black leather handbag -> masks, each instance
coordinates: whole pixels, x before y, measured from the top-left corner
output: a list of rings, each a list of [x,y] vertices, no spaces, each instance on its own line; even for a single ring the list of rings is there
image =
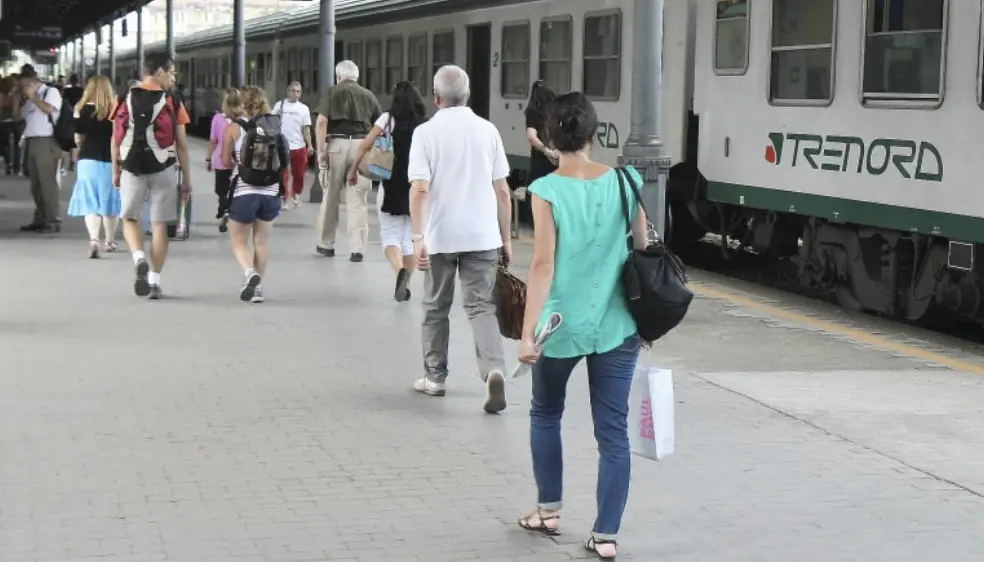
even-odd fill
[[[639,335],[643,341],[652,342],[662,337],[678,325],[686,315],[694,295],[687,287],[687,277],[683,263],[665,244],[655,232],[637,186],[626,170],[618,167],[617,172],[624,216],[627,223],[627,233],[626,240],[629,253],[621,274],[621,282],[630,313],[635,321]],[[626,188],[627,182],[647,218],[648,231],[652,235],[645,250],[635,249],[632,231],[633,217],[630,213]]]

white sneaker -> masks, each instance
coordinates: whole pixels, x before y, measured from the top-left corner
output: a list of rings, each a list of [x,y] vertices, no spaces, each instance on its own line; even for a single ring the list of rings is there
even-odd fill
[[[251,301],[253,303],[263,303],[264,299],[262,285],[255,287]]]
[[[291,208],[289,200],[282,200],[282,204],[281,209],[283,211],[289,211]]]
[[[444,396],[446,392],[445,383],[432,382],[428,377],[422,377],[414,382],[413,388],[417,392],[423,393],[432,396]]]
[[[301,201],[300,196],[296,195],[291,198],[291,203],[295,209],[301,205]]]
[[[505,381],[504,376],[499,370],[494,370],[489,373],[485,382],[486,390],[486,396],[484,406],[484,411],[491,414],[497,413],[505,409],[507,405],[505,394]]]

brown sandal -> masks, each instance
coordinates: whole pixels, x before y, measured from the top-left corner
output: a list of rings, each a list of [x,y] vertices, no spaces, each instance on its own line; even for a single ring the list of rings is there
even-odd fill
[[[593,535],[585,542],[584,546],[585,550],[593,553],[601,560],[607,562],[615,562],[617,554],[614,554],[610,556],[604,556],[598,552],[597,547],[603,545],[612,545],[612,547],[617,549],[617,542],[613,540],[608,540],[596,539]]]
[[[555,521],[560,519],[560,513],[554,512],[549,515],[545,515],[541,509],[537,509],[535,512],[518,519],[518,525],[522,528],[528,531],[537,532],[549,536],[559,536],[560,532],[557,526],[552,527],[546,524],[550,521]],[[534,526],[532,522],[534,518],[539,519],[539,524]]]

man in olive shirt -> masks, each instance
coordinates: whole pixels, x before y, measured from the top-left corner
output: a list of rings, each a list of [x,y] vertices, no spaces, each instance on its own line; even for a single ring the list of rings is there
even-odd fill
[[[347,171],[352,165],[358,147],[382,112],[374,93],[358,85],[359,70],[355,63],[346,59],[335,66],[336,83],[324,93],[317,109],[316,138],[319,158],[320,180],[323,191],[323,198],[317,225],[317,253],[329,257],[335,256],[335,240],[339,217],[339,201],[345,189],[348,243],[352,262],[361,262],[367,245],[368,233],[368,206],[367,199],[371,184],[367,179],[359,177],[355,185],[347,185],[346,179]]]

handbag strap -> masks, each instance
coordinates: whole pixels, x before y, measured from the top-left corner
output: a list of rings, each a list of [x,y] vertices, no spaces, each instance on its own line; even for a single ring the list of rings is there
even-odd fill
[[[659,235],[650,219],[650,215],[641,196],[641,194],[634,180],[624,167],[617,167],[616,172],[618,178],[622,203],[623,212],[627,225],[627,232],[626,241],[630,252],[634,249],[632,230],[633,221],[629,211],[627,194],[625,188],[625,183],[628,183],[629,187],[632,191],[639,207],[641,207],[646,220],[647,230],[647,242],[651,244],[660,244],[661,240]]]

